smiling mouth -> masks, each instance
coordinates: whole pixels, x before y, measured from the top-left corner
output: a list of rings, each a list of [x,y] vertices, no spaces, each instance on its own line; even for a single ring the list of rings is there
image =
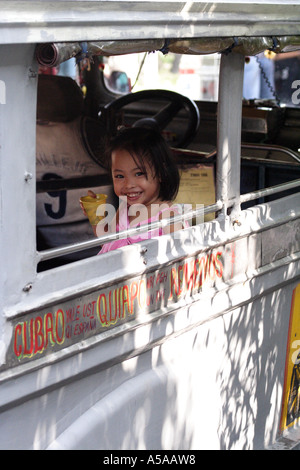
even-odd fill
[[[139,196],[143,193],[141,192],[134,192],[130,193],[127,193],[125,194],[128,199],[135,199],[139,197],[141,197]]]

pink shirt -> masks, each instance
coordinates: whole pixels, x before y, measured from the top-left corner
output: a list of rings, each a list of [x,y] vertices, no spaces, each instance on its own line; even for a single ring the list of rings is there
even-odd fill
[[[139,233],[133,236],[122,239],[115,240],[111,242],[104,244],[98,254],[100,254],[108,252],[124,246],[131,245],[131,244],[146,240],[163,235],[163,228],[158,228]],[[118,232],[129,229],[129,228],[138,227],[145,224],[138,223],[136,224],[130,224],[128,214],[128,207],[126,211],[119,211],[119,222],[116,227],[116,231]],[[169,208],[166,208],[160,211],[153,217],[144,222],[146,224],[150,224],[160,220],[160,216],[164,210],[169,210],[170,208],[179,214],[182,213],[181,212],[176,205],[173,205]],[[187,221],[183,222],[184,228],[190,227]]]

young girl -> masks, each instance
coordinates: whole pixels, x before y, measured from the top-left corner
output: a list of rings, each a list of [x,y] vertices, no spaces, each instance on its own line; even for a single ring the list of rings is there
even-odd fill
[[[120,200],[120,205],[116,215],[115,226],[117,232],[155,222],[164,218],[168,218],[181,213],[177,205],[171,205],[177,194],[180,180],[178,169],[170,150],[163,137],[157,132],[152,129],[133,127],[121,131],[112,141],[109,149],[110,161],[110,166],[113,182],[114,191]],[[153,229],[124,239],[120,239],[104,244],[99,254],[113,250],[117,248],[178,230],[188,226],[188,224],[180,222],[175,224],[168,225],[164,228]],[[105,235],[104,225],[97,225],[97,236]],[[88,195],[94,195],[90,190]]]

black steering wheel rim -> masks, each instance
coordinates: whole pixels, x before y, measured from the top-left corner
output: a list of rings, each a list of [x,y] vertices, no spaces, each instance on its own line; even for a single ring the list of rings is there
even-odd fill
[[[200,115],[199,110],[195,102],[189,98],[176,92],[159,89],[155,89],[151,90],[145,90],[133,93],[126,94],[107,104],[104,108],[107,112],[118,111],[125,106],[134,102],[148,99],[166,101],[170,104],[166,106],[154,116],[141,119],[135,122],[134,126],[149,126],[158,128],[161,132],[182,108],[186,109],[189,117],[186,129],[182,136],[178,141],[174,147],[184,147],[189,144],[199,128],[200,120]]]

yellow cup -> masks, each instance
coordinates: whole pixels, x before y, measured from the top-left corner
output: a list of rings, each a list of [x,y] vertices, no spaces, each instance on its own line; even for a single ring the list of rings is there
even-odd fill
[[[98,224],[98,222],[104,218],[104,214],[102,215],[97,215],[97,210],[100,205],[105,204],[107,199],[107,195],[103,194],[96,194],[96,197],[89,196],[85,196],[80,198],[80,201],[89,219],[91,225],[94,226]]]

